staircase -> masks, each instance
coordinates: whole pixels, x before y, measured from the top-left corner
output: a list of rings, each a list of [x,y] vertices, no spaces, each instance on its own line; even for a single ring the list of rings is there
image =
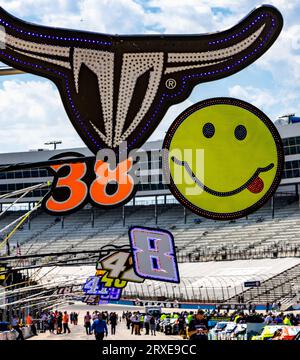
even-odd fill
[[[254,288],[250,288],[226,300],[229,303],[237,303],[238,299],[238,296],[243,296],[245,303],[253,302],[254,303],[270,303],[277,302],[286,297],[294,297],[295,295],[294,285],[300,281],[300,263],[266,280],[262,282],[260,287]]]

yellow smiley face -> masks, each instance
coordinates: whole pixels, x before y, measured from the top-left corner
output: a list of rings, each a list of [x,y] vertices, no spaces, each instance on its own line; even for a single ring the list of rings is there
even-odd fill
[[[199,215],[214,219],[225,220],[243,217],[261,207],[275,192],[280,182],[284,163],[283,147],[280,136],[275,126],[267,116],[253,106],[245,102],[230,98],[216,98],[200,102],[185,110],[173,123],[169,129],[164,141],[164,175],[170,182],[169,187],[174,196],[185,206],[195,213]]]

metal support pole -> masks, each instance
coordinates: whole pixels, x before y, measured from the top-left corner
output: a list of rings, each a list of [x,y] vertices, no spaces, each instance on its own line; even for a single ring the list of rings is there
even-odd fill
[[[150,289],[149,289],[151,286],[151,284],[148,284],[147,288],[148,294],[149,299],[151,296]],[[155,293],[154,289],[153,288],[153,293]]]
[[[94,208],[91,208],[91,223],[93,229],[95,224],[95,219]]]
[[[210,298],[209,297],[208,288],[209,287],[205,286],[206,294],[207,299],[205,300],[209,302]]]
[[[175,300],[175,285],[172,284],[172,290],[173,300]]]
[[[6,252],[7,256],[10,256],[10,239],[8,239],[6,243]],[[1,240],[3,240],[2,237]]]
[[[170,297],[169,296],[169,293],[167,283],[163,283],[165,284],[166,294],[166,298]]]
[[[126,220],[125,213],[125,205],[123,205],[122,210],[122,215],[123,223],[123,227],[125,227]]]
[[[271,201],[272,207],[272,219],[274,219],[275,215],[275,196],[274,194]]]
[[[192,279],[187,279],[188,283],[189,282],[192,294],[192,299],[193,301],[197,299],[196,298],[194,290],[193,284],[191,280]],[[202,295],[201,297],[200,292],[199,290],[199,295],[202,299]]]
[[[296,196],[297,200],[299,200],[299,191],[298,184],[295,184],[295,188]]]
[[[186,211],[186,207],[183,207],[184,219],[184,224],[188,223],[187,222],[187,216]]]
[[[62,216],[61,219],[61,228],[64,229],[64,216]]]
[[[134,195],[133,200],[133,207],[135,207],[136,203],[136,197]]]

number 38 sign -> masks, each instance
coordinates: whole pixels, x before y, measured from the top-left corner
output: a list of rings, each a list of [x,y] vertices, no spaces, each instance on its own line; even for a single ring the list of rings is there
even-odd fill
[[[85,160],[80,161],[81,154],[75,153],[65,153],[50,160],[65,158],[65,163],[52,165],[49,169],[54,177],[51,190],[46,196],[43,201],[43,208],[49,213],[53,215],[66,215],[74,212],[82,208],[88,203],[98,207],[117,207],[129,202],[136,192],[136,187],[134,175],[133,158],[128,158],[118,163],[113,164],[103,159]],[[80,162],[68,163],[68,158],[78,156]]]

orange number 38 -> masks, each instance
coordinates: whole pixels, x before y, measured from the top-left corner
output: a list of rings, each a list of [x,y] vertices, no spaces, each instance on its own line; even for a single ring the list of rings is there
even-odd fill
[[[55,165],[51,166],[51,171],[54,175],[54,180],[51,191],[45,198],[43,204],[46,211],[53,214],[59,214],[61,215],[71,213],[83,207],[88,202],[101,207],[115,207],[120,206],[131,200],[135,192],[136,188],[133,176],[129,173],[132,168],[133,162],[131,158],[121,161],[113,170],[108,163],[98,159],[93,166],[90,163],[84,162],[69,164]],[[108,185],[114,184],[114,191],[107,192]],[[67,172],[67,176],[60,176],[61,172]]]

